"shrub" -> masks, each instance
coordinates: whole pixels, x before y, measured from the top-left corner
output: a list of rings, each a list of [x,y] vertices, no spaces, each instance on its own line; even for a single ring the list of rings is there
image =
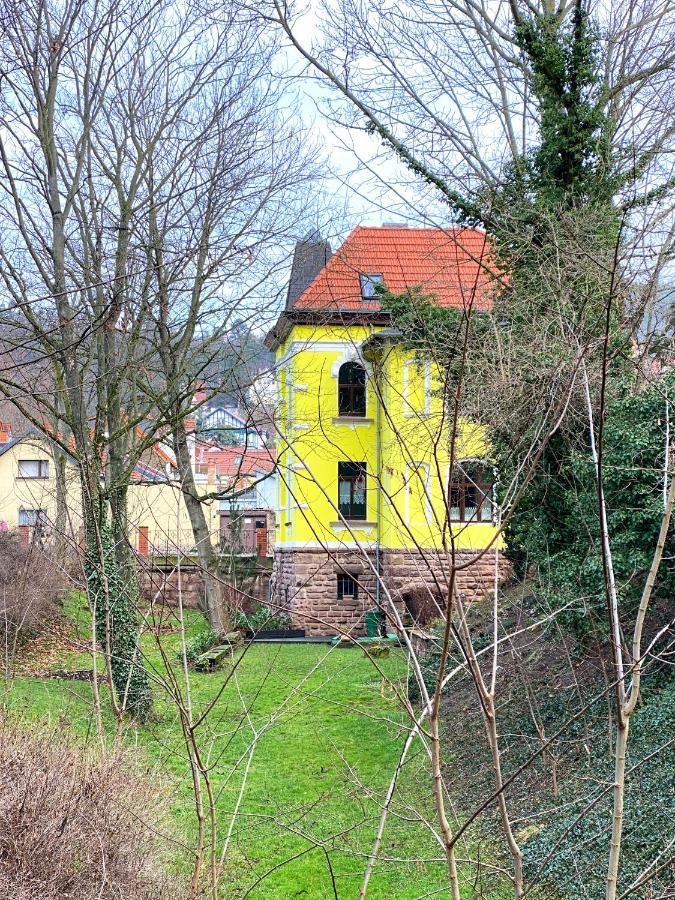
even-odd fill
[[[263,630],[285,630],[291,627],[292,621],[289,615],[281,613],[275,613],[263,604],[259,604],[252,614],[247,614],[240,612],[234,615],[232,619],[232,624],[233,628],[256,632]]]
[[[644,884],[631,890],[630,898],[670,896],[675,872],[672,854],[673,822],[675,818],[675,794],[671,777],[675,766],[675,750],[671,739],[673,710],[675,703],[675,681],[668,686],[652,695],[634,715],[628,752],[619,894],[626,890],[654,859],[660,858],[661,865],[654,866]],[[604,747],[606,724],[599,717],[590,768],[579,781],[569,784],[552,813],[545,811],[551,806],[548,798],[542,802],[542,809],[534,820],[540,823],[523,847],[526,870],[531,874],[537,872],[543,860],[550,858],[542,874],[546,882],[553,885],[566,900],[583,900],[604,895],[604,889],[612,812],[612,793],[606,789],[613,781],[613,760],[599,749]]]
[[[24,546],[15,532],[0,532],[0,627],[5,653],[5,669],[9,674],[16,651],[27,639],[41,633],[59,613],[58,596],[65,582],[50,555],[35,544]]]
[[[605,634],[607,620],[594,466],[588,448],[567,449],[560,434],[552,439],[537,475],[526,492],[507,533],[507,552],[521,576],[525,565],[535,564],[547,586],[539,592],[543,610],[560,608],[579,598],[585,599],[560,615],[557,621],[573,629],[579,637]],[[675,375],[671,372],[657,383],[637,393],[631,380],[613,382],[604,429],[604,484],[614,567],[621,615],[633,615],[638,604],[661,524],[667,423],[666,399],[675,393]],[[675,532],[671,526],[666,542],[664,558],[655,587],[654,598],[669,602],[675,590],[675,566],[666,564],[675,554]]]
[[[193,664],[201,655],[209,650],[216,645],[220,639],[220,635],[211,628],[207,628],[186,641],[185,648],[186,656],[188,664]],[[176,653],[177,658],[182,662],[183,656],[182,649]]]
[[[152,900],[180,896],[174,880],[170,891],[168,878],[162,871],[165,839],[160,838],[162,808],[157,799],[157,788],[133,772],[122,755],[93,755],[75,748],[54,732],[35,733],[4,722],[0,724],[0,895],[16,900],[77,898],[81,900]]]

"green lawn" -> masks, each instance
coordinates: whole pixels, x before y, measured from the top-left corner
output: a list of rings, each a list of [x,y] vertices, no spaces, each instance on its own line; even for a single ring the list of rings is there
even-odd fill
[[[382,676],[360,649],[332,650],[324,645],[257,645],[247,651],[200,732],[200,745],[212,764],[221,840],[226,834],[239,793],[254,731],[259,734],[225,866],[222,895],[230,898],[356,897],[380,811],[380,805],[403,743],[405,718],[392,692],[381,695]],[[415,898],[434,893],[445,897],[445,871],[438,844],[417,817],[421,814],[434,821],[426,759],[418,747],[405,768],[369,893],[369,897]],[[126,742],[137,746],[170,797],[177,835],[190,844],[195,825],[185,748],[175,709],[159,686],[155,689],[156,722],[127,731]],[[59,721],[83,739],[93,739],[91,687],[88,683],[17,678],[6,689],[5,704],[17,714],[35,720]],[[228,670],[210,675],[191,674],[190,685],[195,710],[212,701]],[[406,671],[404,653],[398,650],[378,663],[392,680],[404,683]],[[149,664],[160,678],[165,672],[154,636],[145,636],[144,647]],[[90,625],[80,600],[72,600],[68,611],[83,637]],[[89,654],[69,651],[59,661],[59,667],[82,668],[92,665]],[[180,642],[176,633],[161,637],[163,647],[172,657]],[[204,627],[199,614],[188,614],[191,634]],[[112,734],[112,718],[105,717]]]

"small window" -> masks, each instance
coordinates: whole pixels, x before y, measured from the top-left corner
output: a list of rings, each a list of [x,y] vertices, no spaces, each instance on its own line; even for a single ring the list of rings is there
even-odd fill
[[[20,478],[24,478],[45,479],[49,477],[49,464],[47,460],[27,459],[18,461],[18,470]]]
[[[47,523],[47,514],[45,510],[23,509],[19,509],[19,526],[30,527],[44,527]]]
[[[348,598],[356,601],[358,598],[358,581],[351,575],[347,573],[342,573],[337,575],[337,595],[338,599],[343,599]]]
[[[364,417],[366,413],[366,372],[363,366],[356,362],[347,362],[340,367],[338,375],[338,415],[343,416],[353,416]]]
[[[476,463],[467,462],[458,464],[455,468],[449,487],[450,493],[450,517],[451,521],[468,522],[491,522],[493,518],[493,506],[492,502],[493,480],[486,467]]]
[[[376,295],[376,286],[384,283],[382,273],[368,273],[360,275],[361,294],[363,299],[373,299]]]
[[[349,462],[339,462],[338,467],[338,507],[341,514],[347,519],[366,520],[366,462],[355,463]]]

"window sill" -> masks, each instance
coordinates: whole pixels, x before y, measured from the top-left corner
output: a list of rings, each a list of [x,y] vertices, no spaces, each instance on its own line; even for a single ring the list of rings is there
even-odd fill
[[[374,424],[374,419],[360,416],[339,416],[333,417],[332,422],[335,425],[351,425],[362,424],[369,425]]]
[[[495,526],[496,523],[492,520],[482,520],[478,521],[474,519],[468,520],[450,519],[449,522],[450,525],[486,525]]]
[[[17,475],[16,478],[18,480],[37,480],[48,481],[50,476],[27,476]]]
[[[370,521],[358,519],[353,519],[345,518],[345,521],[338,521],[329,523],[331,528],[336,529],[340,528],[345,529],[349,528],[353,530],[364,528],[376,528],[378,523]]]

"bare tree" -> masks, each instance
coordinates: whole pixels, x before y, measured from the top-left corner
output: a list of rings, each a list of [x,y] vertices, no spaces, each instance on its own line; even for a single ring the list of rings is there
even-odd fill
[[[211,626],[218,632],[227,631],[227,618],[218,570],[218,555],[202,505],[217,498],[200,493],[195,482],[185,420],[193,409],[193,394],[227,337],[233,321],[252,314],[254,296],[259,307],[261,293],[274,291],[272,277],[285,258],[284,248],[297,226],[298,207],[294,205],[311,173],[305,149],[282,111],[284,88],[270,80],[270,64],[276,49],[251,18],[234,9],[220,15],[217,24],[208,19],[184,26],[179,41],[203,48],[195,57],[180,58],[159,44],[153,51],[154,66],[137,78],[137,91],[147,90],[147,102],[153,112],[144,119],[160,138],[153,142],[146,177],[148,204],[142,241],[147,248],[152,298],[145,338],[152,347],[156,365],[150,361],[146,390],[168,425],[182,488],[206,585],[206,609]],[[227,387],[224,373],[209,379],[207,394],[211,397]],[[139,96],[135,92],[125,116],[133,121]],[[138,35],[138,53],[149,44],[146,36]],[[165,79],[174,85],[170,96],[162,92]]]
[[[143,298],[133,291],[131,275],[138,260],[130,237],[132,221],[141,200],[138,192],[146,157],[131,126],[118,135],[114,86],[118,67],[124,69],[130,36],[158,11],[159,4],[75,3],[62,6],[37,1],[14,11],[5,33],[1,155],[4,174],[2,276],[11,311],[7,326],[15,325],[14,335],[4,341],[13,363],[5,368],[2,390],[40,428],[53,430],[52,438],[78,457],[88,565],[101,591],[97,612],[99,637],[108,648],[109,669],[122,705],[144,715],[148,707],[148,687],[134,638],[134,574],[126,531],[126,483],[142,450],[134,439],[139,413],[131,380],[126,377],[139,361],[137,339],[143,317]],[[121,574],[115,583],[119,596],[109,595],[110,577],[115,569]],[[105,548],[100,534],[112,528],[112,543]],[[118,176],[114,185],[106,179],[112,167]],[[27,349],[32,354],[31,366],[25,366]]]

